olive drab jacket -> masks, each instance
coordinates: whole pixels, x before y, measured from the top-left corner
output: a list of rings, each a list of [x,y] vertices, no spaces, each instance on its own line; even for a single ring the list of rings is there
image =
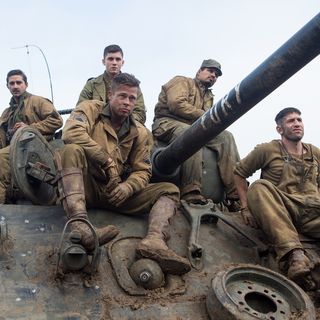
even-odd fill
[[[155,107],[155,120],[164,117],[168,117],[189,124],[191,124],[204,114],[213,104],[214,95],[212,94],[211,90],[205,89],[197,79],[193,79],[181,76],[176,76],[163,86],[158,98],[158,102]]]
[[[81,102],[85,100],[99,100],[108,103],[108,93],[111,87],[111,80],[107,73],[105,73],[95,78],[90,78],[85,85],[81,92],[78,100],[77,105]],[[146,119],[146,110],[143,95],[140,89],[139,89],[135,107],[133,111],[133,118],[143,124],[145,123]]]
[[[80,103],[72,113],[64,126],[62,138],[66,144],[72,143],[79,145],[83,148],[91,171],[96,178],[101,168],[110,156],[116,163],[118,170],[120,176],[126,175],[126,182],[130,184],[134,192],[141,190],[148,184],[151,174],[150,153],[148,143],[148,134],[144,126],[130,117],[121,130],[122,134],[120,139],[110,123],[110,114],[109,105],[101,101],[95,100],[88,100]],[[125,129],[123,134],[123,128]]]
[[[25,92],[22,97],[23,101],[21,101],[21,108],[19,114],[19,119],[23,122],[38,130],[47,140],[51,140],[53,137],[56,130],[62,127],[63,122],[62,118],[53,105],[48,99]],[[0,118],[0,148],[5,147],[8,143],[6,136],[8,129],[8,122],[10,122],[15,113],[17,107],[14,103],[13,97],[10,102],[10,108],[5,109]]]

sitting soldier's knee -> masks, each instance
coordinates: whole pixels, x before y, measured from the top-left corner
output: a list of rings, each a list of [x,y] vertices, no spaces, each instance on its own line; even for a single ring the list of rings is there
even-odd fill
[[[247,193],[247,195],[248,201],[252,200],[253,201],[258,197],[262,196],[263,198],[265,194],[270,193],[270,188],[273,188],[274,186],[272,183],[264,179],[261,179],[254,181],[250,186]]]
[[[180,193],[179,189],[175,184],[167,182],[162,182],[158,184],[160,184],[161,188],[159,196],[166,196],[173,200],[177,203],[180,201]]]
[[[81,146],[74,144],[67,144],[60,151],[62,163],[63,168],[73,167],[77,166],[76,164],[80,159],[81,163],[85,158],[85,155],[84,150]]]

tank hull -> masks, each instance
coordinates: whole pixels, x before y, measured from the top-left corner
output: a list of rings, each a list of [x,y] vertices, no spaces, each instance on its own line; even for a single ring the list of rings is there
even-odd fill
[[[251,243],[234,232],[224,224],[210,225],[201,225],[202,231],[199,241],[205,249],[204,269],[200,271],[194,270],[182,277],[184,290],[174,290],[172,297],[166,290],[151,292],[146,295],[129,295],[119,284],[115,276],[115,269],[111,264],[108,255],[108,244],[103,248],[101,260],[97,273],[92,276],[87,276],[83,272],[65,274],[63,280],[56,278],[56,272],[58,245],[62,230],[66,221],[65,215],[61,207],[52,206],[48,207],[29,205],[1,205],[0,210],[0,217],[4,217],[7,223],[9,232],[9,238],[12,242],[0,256],[0,276],[1,280],[0,291],[1,298],[0,303],[1,316],[5,315],[5,319],[166,319],[209,319],[205,307],[205,299],[210,281],[218,269],[224,264],[235,263],[260,262]],[[100,210],[91,210],[89,216],[94,225],[115,224],[120,228],[120,234],[116,241],[127,238],[140,238],[145,235],[147,226],[147,217],[138,217],[126,216]],[[185,256],[190,228],[189,223],[180,211],[174,219],[171,228],[171,238],[168,244],[177,252]],[[239,243],[244,244],[239,251]]]

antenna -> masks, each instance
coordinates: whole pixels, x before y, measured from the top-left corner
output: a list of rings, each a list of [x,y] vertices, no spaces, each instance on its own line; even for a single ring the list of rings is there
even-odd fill
[[[29,54],[29,47],[34,47],[38,49],[41,53],[45,61],[45,62],[47,69],[49,80],[51,93],[51,97],[52,103],[54,103],[53,92],[51,76],[49,65],[45,55],[43,51],[39,46],[31,44],[28,44],[24,46],[17,47],[11,48],[13,49],[17,49],[26,48],[27,50],[27,54]]]

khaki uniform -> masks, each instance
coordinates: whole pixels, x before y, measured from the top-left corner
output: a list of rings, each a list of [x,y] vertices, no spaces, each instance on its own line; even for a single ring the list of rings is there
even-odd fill
[[[110,121],[110,111],[108,105],[100,101],[93,100],[80,103],[72,113],[67,121],[63,131],[63,139],[66,144],[62,152],[62,165],[64,169],[74,167],[81,168],[83,172],[86,199],[88,206],[92,206],[106,208],[119,212],[130,213],[134,214],[137,213],[147,212],[161,195],[167,195],[178,202],[179,196],[179,190],[171,183],[148,184],[151,174],[151,170],[150,157],[148,141],[148,133],[143,125],[128,118],[118,133],[115,132]],[[119,208],[114,208],[108,203],[106,187],[108,180],[104,172],[101,168],[110,156],[115,161],[120,177],[130,185],[133,189],[134,195],[128,199]]]
[[[20,108],[18,111],[19,114],[17,118],[17,122],[21,121],[25,123],[38,130],[48,141],[52,139],[56,130],[63,126],[63,121],[60,115],[55,108],[52,103],[48,99],[28,93],[26,92],[22,97]],[[5,137],[8,130],[8,124],[13,117],[16,112],[17,108],[14,104],[14,100],[11,99],[9,108],[5,109],[0,118],[0,149],[8,145],[8,141],[6,141]]]
[[[95,78],[89,79],[84,87],[81,92],[78,100],[77,105],[81,102],[87,100],[99,100],[108,103],[109,99],[108,98],[108,94],[111,88],[111,83],[112,81],[106,72],[103,74]],[[146,119],[146,110],[143,95],[140,89],[139,90],[137,99],[133,113],[133,118],[143,124],[145,123]]]
[[[205,89],[198,80],[180,76],[176,76],[166,84],[162,88],[155,110],[155,116],[152,130],[154,137],[160,141],[168,143],[173,141],[191,126],[190,125],[212,107],[214,97],[211,90]],[[227,131],[223,132],[206,144],[205,146],[218,153],[218,166],[220,175],[228,198],[232,199],[237,197],[232,172],[236,162],[240,159],[234,139],[231,133]],[[195,190],[201,191],[202,167],[202,151],[200,150],[181,165],[181,190],[182,194]]]
[[[4,204],[6,200],[6,191],[10,184],[11,179],[10,168],[9,158],[10,146],[7,146],[7,147],[0,149],[0,164],[1,168],[0,173],[0,204]]]
[[[279,261],[290,251],[297,248],[302,248],[299,238],[298,232],[314,238],[320,238],[320,204],[319,181],[320,150],[310,144],[302,144],[306,153],[297,158],[292,156],[285,151],[280,141],[274,139],[272,142],[259,145],[245,158],[238,163],[235,170],[236,174],[246,178],[250,176],[257,170],[261,169],[261,179],[257,180],[250,186],[247,194],[248,200],[248,207],[260,226],[267,236],[270,242],[274,245]]]
[[[18,105],[12,97],[10,103],[10,107],[4,110],[4,111],[0,118],[0,169],[0,203],[4,203],[6,191],[10,184],[11,177],[10,173],[9,160],[10,144],[11,135],[7,135],[13,127],[16,122],[23,122],[38,130],[47,140],[51,140],[53,138],[55,131],[64,125],[61,117],[50,101],[42,97],[33,95],[26,92],[21,96]]]

